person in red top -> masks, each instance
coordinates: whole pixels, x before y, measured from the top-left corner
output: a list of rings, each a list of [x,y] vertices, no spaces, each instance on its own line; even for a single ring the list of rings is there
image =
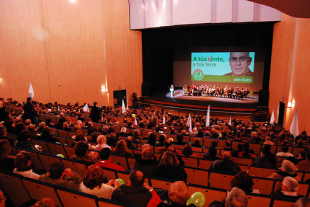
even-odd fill
[[[124,168],[117,164],[113,163],[111,163],[110,155],[111,151],[109,148],[103,148],[100,152],[100,161],[96,163],[96,165],[102,167],[111,169],[119,171],[125,171]]]

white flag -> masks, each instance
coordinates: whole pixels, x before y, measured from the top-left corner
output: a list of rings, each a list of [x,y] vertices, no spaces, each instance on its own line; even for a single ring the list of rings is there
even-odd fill
[[[231,117],[230,117],[228,125],[231,126]]]
[[[295,137],[299,135],[298,120],[298,116],[297,109],[293,119],[292,123],[290,127],[290,133]]]
[[[270,120],[270,124],[274,124],[275,122],[274,111],[273,109],[272,114]]]
[[[210,106],[209,104],[207,113],[206,118],[206,126],[207,128],[210,124]]]
[[[189,131],[191,134],[192,130],[192,125],[191,114],[190,113],[188,117],[187,126],[189,127]]]
[[[89,107],[87,103],[83,108],[84,113],[85,112],[89,112]]]
[[[122,100],[122,113],[123,115],[126,111],[124,100],[123,98]]]
[[[135,125],[138,125],[136,117],[135,118]]]
[[[34,92],[31,82],[30,83],[29,91],[29,95],[32,99],[34,96]]]
[[[163,114],[163,124],[166,124],[165,118],[165,114]]]

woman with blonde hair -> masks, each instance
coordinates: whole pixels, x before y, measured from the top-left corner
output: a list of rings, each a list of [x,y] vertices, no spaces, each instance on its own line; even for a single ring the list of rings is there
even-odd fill
[[[182,181],[187,182],[187,175],[184,169],[180,164],[179,161],[174,153],[169,151],[165,151],[163,154],[159,164],[156,170],[155,175],[156,177],[173,180],[176,181]]]

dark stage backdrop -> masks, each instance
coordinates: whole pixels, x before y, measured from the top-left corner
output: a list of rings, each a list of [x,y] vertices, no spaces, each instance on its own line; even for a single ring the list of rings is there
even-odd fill
[[[149,90],[151,94],[164,91],[168,92],[171,84],[177,84],[174,86],[181,86],[184,84],[203,84],[203,82],[194,82],[190,81],[190,66],[191,52],[205,52],[218,50],[221,51],[232,51],[240,49],[253,50],[258,60],[257,71],[255,75],[257,81],[253,87],[254,91],[265,90],[269,90],[269,84],[273,27],[274,23],[249,23],[245,24],[228,24],[200,26],[192,26],[173,28],[162,28],[142,30],[143,52],[143,82],[149,86]],[[207,84],[217,85],[221,86],[227,83],[216,83],[212,82]]]

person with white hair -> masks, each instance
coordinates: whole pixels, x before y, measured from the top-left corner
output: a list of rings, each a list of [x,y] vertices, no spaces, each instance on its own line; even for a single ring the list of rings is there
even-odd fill
[[[236,187],[233,187],[230,192],[228,192],[227,196],[225,200],[226,200],[226,206],[229,207],[247,207],[248,203],[247,194],[246,196],[245,192],[240,189]]]
[[[304,197],[299,199],[298,199],[295,204],[294,207],[310,207],[310,198]]]
[[[295,172],[297,168],[296,167],[293,163],[287,160],[284,160],[282,163],[281,169],[272,174],[269,178],[280,180],[283,180],[285,176],[286,177],[288,176],[294,178],[298,181],[301,181],[301,178]]]
[[[282,182],[282,189],[279,190],[273,193],[273,197],[277,199],[288,199],[295,202],[296,201],[302,196],[299,196],[297,192],[298,190],[298,184],[297,180],[291,177],[285,177]]]
[[[107,148],[111,149],[110,146],[107,145],[106,142],[107,144],[107,139],[105,135],[99,135],[97,138],[97,144],[95,148],[96,151],[100,151],[104,148]]]

